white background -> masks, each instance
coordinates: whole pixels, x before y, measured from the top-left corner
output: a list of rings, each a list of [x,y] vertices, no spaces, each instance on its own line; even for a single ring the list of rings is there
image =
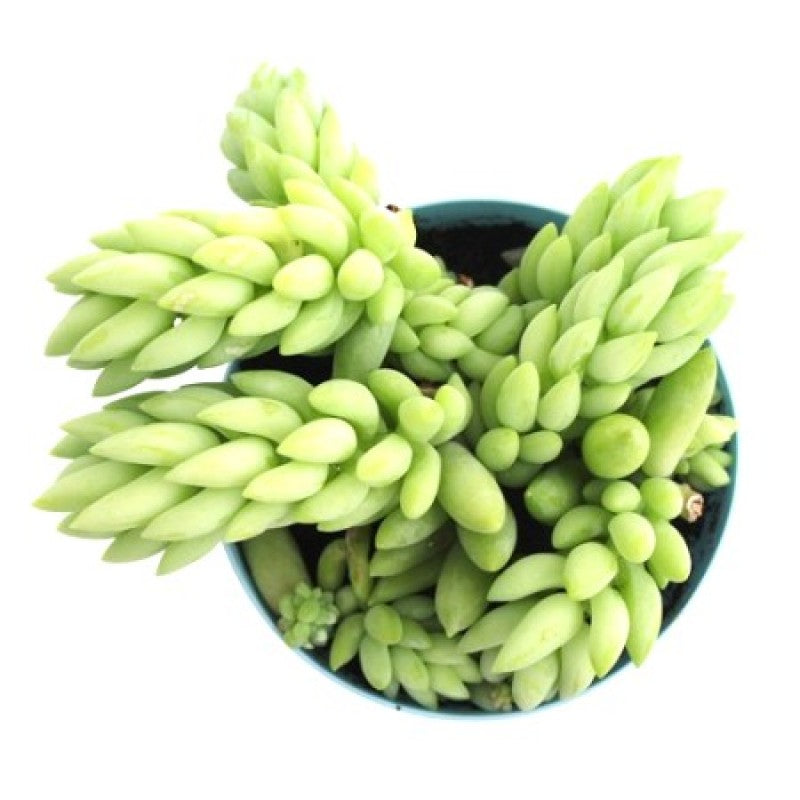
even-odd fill
[[[6,9],[2,35],[2,294],[3,551],[0,557],[0,796],[7,798],[156,798],[534,796],[611,798],[728,796],[797,797],[796,757],[798,516],[796,403],[798,276],[797,40],[788,2],[416,3],[286,2],[138,3],[24,2]],[[230,205],[217,143],[225,111],[259,61],[305,68],[381,171],[385,200],[405,205],[446,198],[498,197],[570,209],[586,189],[642,156],[683,153],[682,191],[721,185],[729,190],[721,225],[746,231],[746,240],[726,262],[739,305],[714,340],[734,391],[742,426],[740,479],[733,516],[715,564],[685,614],[663,638],[643,670],[629,670],[574,702],[543,713],[492,722],[451,722],[394,712],[345,692],[306,665],[270,634],[240,589],[221,551],[171,578],[155,579],[151,563],[115,567],[98,562],[102,544],[67,538],[55,531],[56,518],[28,506],[58,469],[45,454],[58,437],[57,424],[100,405],[88,397],[93,376],[40,356],[48,332],[68,304],[42,281],[44,274],[84,247],[89,234],[169,207]]]

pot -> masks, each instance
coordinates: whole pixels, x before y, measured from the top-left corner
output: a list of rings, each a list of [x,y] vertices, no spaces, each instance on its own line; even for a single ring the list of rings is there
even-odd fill
[[[551,209],[517,203],[491,200],[462,200],[436,203],[417,208],[414,213],[419,245],[472,277],[476,283],[495,283],[509,269],[500,253],[525,246],[536,231],[551,221],[561,228],[567,218],[565,214]],[[702,517],[691,525],[678,519],[676,523],[685,537],[692,557],[692,573],[684,584],[670,584],[663,592],[663,612],[662,635],[684,609],[705,575],[721,540],[733,500],[736,468],[736,437],[727,446],[734,459],[729,470],[731,481],[726,487],[705,494],[705,509]],[[328,666],[328,648],[317,650],[297,650],[298,656],[307,660],[345,688],[390,707],[436,717],[449,716],[467,717],[508,716],[509,712],[493,713],[480,710],[468,702],[445,701],[436,712],[427,710],[404,698],[391,700],[369,687],[354,663],[335,673]],[[287,359],[272,353],[236,364],[230,370],[269,368],[291,369],[314,383],[330,378],[330,362],[325,359],[302,357]],[[276,617],[259,595],[239,545],[230,543],[225,547],[231,564],[246,593],[259,610],[272,633],[280,638]],[[519,510],[520,540],[530,552],[549,549],[549,529],[540,526],[526,514],[519,498],[513,497],[515,490],[505,490],[512,505]],[[330,539],[305,526],[295,526],[296,538],[309,564],[314,564],[320,551]],[[733,405],[721,367],[718,371],[719,413],[734,416]],[[616,673],[630,661],[624,654],[612,671],[602,679],[596,679],[594,685]],[[554,699],[538,708],[554,705],[562,701]]]

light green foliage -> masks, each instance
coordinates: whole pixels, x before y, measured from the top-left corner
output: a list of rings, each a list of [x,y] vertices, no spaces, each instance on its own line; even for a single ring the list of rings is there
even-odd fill
[[[650,439],[647,428],[635,417],[617,413],[597,420],[591,424],[582,439],[582,451],[584,462],[591,472],[601,478],[614,479],[623,478],[635,472],[644,462],[648,455],[650,444]]]
[[[647,656],[661,627],[661,589],[690,577],[691,557],[685,536],[668,521],[697,509],[695,492],[727,486],[736,421],[715,411],[716,360],[703,342],[731,308],[722,273],[711,266],[738,242],[738,234],[713,232],[720,191],[673,197],[678,158],[647,158],[587,193],[563,228],[546,223],[525,247],[504,255],[511,268],[495,286],[473,286],[474,276],[418,246],[412,211],[379,204],[375,167],[347,140],[335,111],[316,101],[303,74],[261,67],[234,103],[220,145],[231,166],[228,185],[248,205],[226,212],[180,210],[132,221],[93,237],[97,250],[66,262],[47,277],[58,292],[78,298],[49,337],[45,351],[80,369],[99,370],[95,394],[115,394],[143,381],[266,354],[279,365],[235,373],[226,381],[126,397],[68,423],[52,454],[72,460],[35,505],[67,514],[59,528],[72,536],[110,540],[104,560],[123,563],[160,555],[158,574],[170,573],[204,556],[220,542],[239,542],[253,582],[291,647],[328,647],[333,671],[353,663],[371,688],[394,700],[401,693],[428,709],[465,701],[487,711],[530,710],[553,698],[569,699],[612,670],[625,647],[637,665]],[[293,534],[299,524],[335,535],[321,548],[300,548]],[[551,551],[531,553],[531,527],[549,528]],[[524,509],[509,500],[511,488],[522,490]]]

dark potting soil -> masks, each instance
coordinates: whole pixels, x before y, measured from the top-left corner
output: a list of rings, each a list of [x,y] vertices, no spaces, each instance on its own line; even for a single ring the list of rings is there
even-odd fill
[[[510,268],[502,257],[502,252],[526,246],[536,232],[536,228],[517,222],[493,221],[489,218],[481,223],[464,223],[447,227],[418,225],[418,246],[433,254],[443,258],[448,269],[460,275],[465,275],[474,280],[475,284],[486,284],[495,285]]]

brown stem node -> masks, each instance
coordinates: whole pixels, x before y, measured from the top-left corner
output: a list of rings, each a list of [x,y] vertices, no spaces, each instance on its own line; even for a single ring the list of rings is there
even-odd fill
[[[420,381],[417,385],[423,395],[427,397],[433,398],[435,395],[440,385],[432,382],[424,381]]]
[[[691,523],[695,522],[702,517],[704,510],[704,497],[687,483],[680,486],[684,499],[681,517]]]

